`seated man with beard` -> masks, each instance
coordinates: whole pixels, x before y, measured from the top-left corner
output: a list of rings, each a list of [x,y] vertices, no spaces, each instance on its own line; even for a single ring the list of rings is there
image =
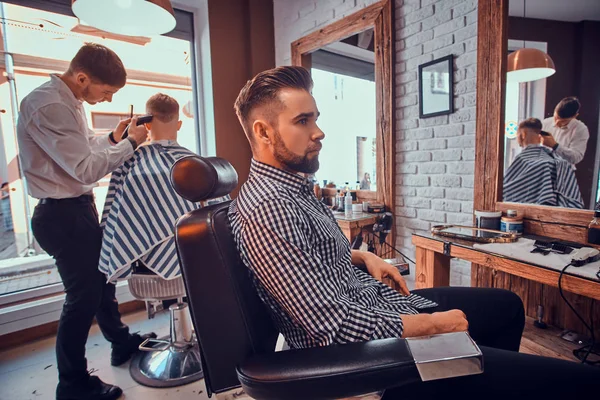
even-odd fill
[[[319,111],[311,94],[312,82],[309,72],[301,67],[280,67],[260,73],[246,84],[236,100],[235,109],[252,149],[253,157],[248,181],[242,186],[239,196],[230,206],[229,217],[235,241],[259,296],[270,312],[277,327],[293,349],[397,337],[411,337],[467,330],[483,351],[485,367],[484,374],[411,384],[385,392],[384,399],[432,399],[434,394],[455,394],[462,399],[503,398],[510,395],[514,399],[551,398],[570,393],[575,386],[580,390],[596,388],[600,370],[570,362],[518,353],[524,322],[524,310],[520,298],[514,293],[500,289],[449,287],[416,290],[411,293],[397,270],[374,254],[353,250],[327,207],[317,200],[307,176],[317,171],[324,134],[317,125]],[[398,293],[379,281],[389,275],[401,288]],[[368,274],[355,267],[360,264],[366,267]]]

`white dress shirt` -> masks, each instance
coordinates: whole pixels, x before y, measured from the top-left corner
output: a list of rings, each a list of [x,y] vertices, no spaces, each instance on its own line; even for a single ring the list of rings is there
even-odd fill
[[[554,153],[569,162],[575,167],[584,157],[589,136],[589,131],[586,125],[577,119],[573,119],[563,128],[557,127],[552,116],[543,120],[542,125],[542,129],[552,134],[556,141],[559,145]]]
[[[34,90],[21,101],[17,132],[22,169],[27,180],[28,192],[33,198],[69,198],[91,193],[92,189],[98,185],[97,181],[115,169],[133,155],[134,150],[132,145],[127,139],[115,145],[111,145],[107,135],[100,137],[95,136],[93,131],[89,129],[82,102],[78,100],[66,84],[56,75],[51,75],[50,80]]]

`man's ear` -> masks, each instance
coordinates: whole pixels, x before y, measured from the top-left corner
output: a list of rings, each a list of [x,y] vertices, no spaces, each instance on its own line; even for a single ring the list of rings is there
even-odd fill
[[[270,138],[268,134],[268,130],[270,129],[270,125],[266,121],[262,120],[255,120],[252,126],[253,133],[255,138],[257,142],[261,142],[266,144],[270,144],[271,142]]]
[[[177,131],[178,131],[180,130],[182,125],[182,121],[180,119],[177,124]]]
[[[145,128],[149,131],[151,130],[152,124],[151,122],[147,123],[144,123]]]
[[[81,72],[77,72],[75,76],[75,80],[79,86],[85,86],[90,83],[90,79],[89,78],[85,73],[80,71]]]

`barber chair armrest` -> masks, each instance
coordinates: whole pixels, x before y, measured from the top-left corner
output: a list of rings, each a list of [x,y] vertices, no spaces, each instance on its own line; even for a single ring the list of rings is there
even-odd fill
[[[262,354],[253,356],[237,368],[238,378],[246,393],[254,399],[336,399],[379,391],[388,388],[419,381],[420,377],[406,341],[402,339],[383,339],[364,342]]]
[[[466,331],[404,339],[384,339],[365,342],[263,354],[253,356],[237,368],[238,379],[247,394],[258,400],[283,399],[336,399],[371,393],[416,382],[479,374],[483,372],[483,357],[481,351]]]

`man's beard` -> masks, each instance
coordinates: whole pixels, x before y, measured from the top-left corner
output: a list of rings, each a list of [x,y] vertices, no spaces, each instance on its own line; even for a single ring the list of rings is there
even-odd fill
[[[93,105],[97,103],[97,101],[92,101],[88,99],[90,92],[90,91],[89,87],[87,87],[83,89],[82,93],[81,98],[89,104]]]
[[[274,158],[289,169],[294,171],[311,174],[316,172],[319,168],[318,154],[311,159],[308,158],[308,153],[303,156],[299,156],[291,152],[284,144],[278,131],[275,131],[274,140]]]

